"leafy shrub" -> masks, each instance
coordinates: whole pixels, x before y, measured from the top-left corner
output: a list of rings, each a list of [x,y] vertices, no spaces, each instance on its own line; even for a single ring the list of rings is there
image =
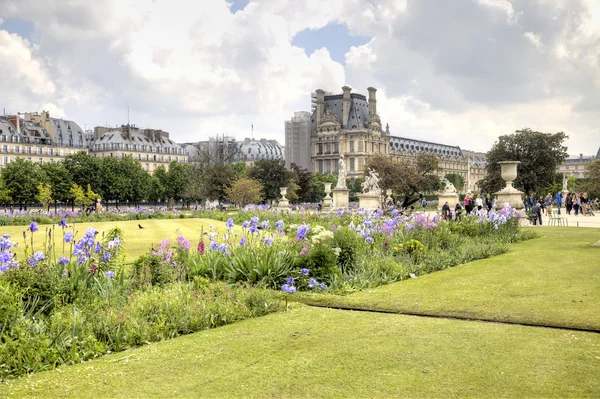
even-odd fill
[[[351,272],[356,266],[359,251],[364,242],[357,234],[348,227],[342,227],[334,230],[334,237],[333,246],[340,249],[337,259],[337,263],[343,272],[346,273]]]
[[[296,270],[306,269],[310,270],[311,276],[320,281],[331,282],[334,277],[339,274],[340,271],[337,265],[337,256],[334,250],[330,246],[319,244],[311,246],[307,254],[296,257],[295,266]]]
[[[273,291],[245,288],[231,287],[221,283],[208,283],[199,279],[192,283],[173,283],[161,287],[157,286],[133,293],[129,297],[107,302],[87,302],[81,301],[56,309],[47,316],[31,313],[25,317],[18,312],[18,299],[15,293],[7,290],[8,284],[0,284],[0,299],[6,300],[1,308],[5,320],[13,320],[0,331],[0,379],[36,371],[49,370],[61,364],[72,364],[102,355],[110,351],[115,352],[139,345],[231,323],[242,319],[261,316],[282,309],[282,302]]]

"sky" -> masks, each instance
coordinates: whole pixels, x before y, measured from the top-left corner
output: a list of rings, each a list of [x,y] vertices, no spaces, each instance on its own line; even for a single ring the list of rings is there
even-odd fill
[[[116,126],[127,122],[128,106],[131,124],[166,130],[176,142],[200,141],[221,133],[241,139],[250,136],[253,124],[255,137],[284,141],[284,121],[290,119],[295,111],[310,110],[310,93],[318,88],[338,94],[344,84],[365,95],[369,86],[377,87],[377,107],[383,123],[389,123],[392,135],[443,143],[478,151],[487,151],[500,136],[524,128],[551,133],[565,131],[569,154],[595,155],[600,144],[600,0],[302,0],[104,0],[100,2],[81,0],[0,0],[0,106],[8,113],[49,110],[51,116],[70,119],[87,129],[100,125]]]

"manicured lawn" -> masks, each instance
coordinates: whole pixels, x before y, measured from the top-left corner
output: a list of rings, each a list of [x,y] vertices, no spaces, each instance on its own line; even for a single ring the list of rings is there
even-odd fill
[[[104,357],[97,360],[19,379],[0,387],[0,396],[32,398],[76,397],[80,398],[159,397],[225,397],[272,398],[303,397],[310,398],[355,397],[597,397],[600,393],[600,334],[476,322],[312,308],[297,304],[291,311],[262,317]]]
[[[511,246],[511,252],[394,284],[342,297],[319,295],[306,297],[302,300],[311,303],[432,315],[451,316],[541,324],[546,325],[600,329],[600,247],[588,246],[600,240],[600,232],[596,229],[544,227],[536,230],[542,237]]]
[[[176,230],[179,229],[184,236],[189,239],[192,246],[196,246],[203,227],[206,232],[211,225],[219,228],[220,233],[226,232],[226,228],[223,222],[207,219],[151,219],[145,220],[100,222],[76,224],[77,237],[81,237],[90,226],[101,232],[107,232],[116,225],[124,231],[125,239],[125,251],[134,259],[140,255],[149,251],[152,245],[157,246],[163,239],[168,238],[174,243],[177,236]],[[19,242],[19,255],[22,256],[24,250],[23,233],[29,226],[2,226],[0,230],[0,234],[11,234],[13,240]],[[34,242],[36,249],[42,248],[45,229],[49,225],[38,225],[39,231],[35,233]],[[62,247],[62,229],[56,228],[56,237],[57,247],[60,251]],[[235,227],[234,232],[241,233],[241,227]],[[138,224],[142,225],[143,229],[139,229]]]

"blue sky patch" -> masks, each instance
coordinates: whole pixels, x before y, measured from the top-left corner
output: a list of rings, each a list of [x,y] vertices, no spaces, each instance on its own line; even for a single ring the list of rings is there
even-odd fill
[[[33,43],[33,38],[34,28],[32,23],[18,18],[8,18],[0,25],[0,29],[4,30],[10,33],[15,33]]]
[[[333,60],[345,65],[345,61],[344,56],[349,50],[351,46],[358,46],[363,45],[369,42],[371,38],[363,36],[354,36],[350,35],[345,25],[341,24],[330,24],[320,29],[316,30],[306,29],[300,32],[293,38],[292,43],[295,46],[304,48],[307,54],[311,54],[316,50],[326,46]]]
[[[242,10],[248,5],[249,1],[250,0],[230,0],[229,3],[231,4],[230,9],[232,14],[235,14],[236,11]]]

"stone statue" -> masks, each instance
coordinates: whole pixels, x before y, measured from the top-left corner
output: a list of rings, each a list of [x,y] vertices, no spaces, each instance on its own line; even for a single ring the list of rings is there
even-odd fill
[[[444,194],[453,194],[457,192],[457,191],[454,185],[448,179],[444,178],[442,181],[445,185],[444,190]]]
[[[375,194],[376,195],[381,195],[381,190],[378,184],[380,180],[379,176],[377,172],[370,168],[369,169],[368,174],[365,179],[361,186],[363,193]]]
[[[338,180],[335,188],[338,189],[347,189],[346,184],[346,177],[347,175],[345,163],[343,154],[341,154],[340,157],[339,161],[338,174]]]
[[[567,185],[568,187],[568,179],[566,175],[566,174],[563,173],[562,187],[562,191],[565,192],[569,191],[568,190]]]

